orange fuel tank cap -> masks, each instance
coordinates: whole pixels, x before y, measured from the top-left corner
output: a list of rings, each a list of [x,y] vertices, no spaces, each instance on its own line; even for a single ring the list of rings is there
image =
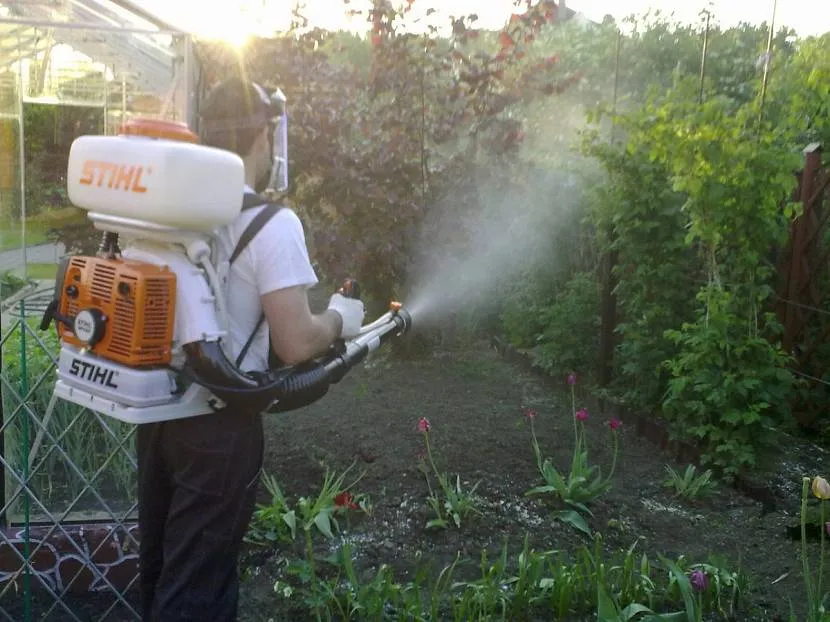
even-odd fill
[[[121,134],[129,136],[139,136],[171,140],[194,143],[199,143],[199,136],[192,132],[185,122],[148,118],[134,118],[121,125]]]

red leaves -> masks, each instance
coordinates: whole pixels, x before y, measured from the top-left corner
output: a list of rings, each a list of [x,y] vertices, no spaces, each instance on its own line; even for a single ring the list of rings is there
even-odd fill
[[[515,46],[515,42],[511,36],[505,31],[502,31],[499,35],[499,43],[501,47],[502,51],[504,51],[514,46]]]

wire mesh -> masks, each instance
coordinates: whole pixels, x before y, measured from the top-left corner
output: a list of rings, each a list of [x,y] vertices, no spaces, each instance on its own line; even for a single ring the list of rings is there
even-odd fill
[[[54,331],[42,332],[36,328],[39,320],[23,300],[0,340],[4,364],[0,382],[3,398],[3,417],[0,433],[4,441],[0,463],[3,467],[5,492],[1,512],[6,517],[7,529],[0,532],[0,548],[5,549],[4,565],[0,575],[0,611],[11,619],[95,619],[105,619],[117,612],[117,619],[139,619],[132,590],[137,581],[136,555],[138,543],[132,523],[136,520],[134,426],[111,420],[80,407],[51,399],[51,380],[55,373],[57,343]],[[89,537],[96,524],[103,537]]]

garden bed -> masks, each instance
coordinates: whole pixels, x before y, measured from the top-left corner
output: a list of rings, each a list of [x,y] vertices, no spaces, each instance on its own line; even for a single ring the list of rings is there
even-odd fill
[[[536,411],[535,428],[541,450],[562,471],[569,466],[573,449],[573,421],[570,395],[563,380],[560,391],[516,361],[508,361],[486,343],[463,350],[438,352],[420,358],[402,359],[384,353],[348,375],[326,398],[304,410],[266,418],[267,442],[265,472],[275,477],[293,508],[299,496],[315,496],[323,481],[325,464],[341,472],[354,460],[366,474],[350,492],[368,495],[372,512],[350,511],[331,541],[314,534],[320,556],[331,553],[348,540],[356,569],[373,575],[380,564],[390,564],[398,582],[412,581],[417,561],[431,563],[436,572],[462,557],[471,563],[456,568],[457,579],[480,577],[481,550],[488,550],[488,564],[494,561],[505,543],[514,561],[527,535],[529,546],[538,551],[553,549],[573,555],[593,541],[571,526],[551,518],[553,502],[525,496],[526,491],[543,483],[536,465],[525,409]],[[799,613],[804,592],[798,541],[791,538],[791,526],[797,526],[802,476],[814,476],[825,455],[792,442],[782,443],[783,454],[792,446],[794,456],[764,490],[776,498],[770,505],[723,485],[710,498],[680,501],[664,485],[667,463],[680,472],[687,466],[636,432],[635,425],[625,421],[619,430],[619,453],[611,490],[591,503],[590,528],[602,535],[601,546],[610,554],[634,545],[656,563],[660,554],[674,561],[684,555],[688,563],[708,563],[744,573],[750,582],[742,588],[736,620],[787,620],[791,601]],[[246,575],[241,594],[241,620],[298,619],[299,613],[274,589],[275,581],[290,582],[284,571],[286,562],[304,555],[301,541],[295,546],[249,547],[244,560]],[[430,441],[437,463],[450,474],[458,473],[466,490],[478,481],[482,515],[464,518],[460,528],[426,530],[425,523],[434,516],[427,502],[428,488],[419,464],[424,442],[417,423],[422,416],[430,419]],[[602,415],[577,383],[577,408],[588,407],[587,435],[591,461],[608,471],[612,455],[607,413]],[[264,489],[260,501],[271,502]],[[672,610],[683,609],[682,600]]]

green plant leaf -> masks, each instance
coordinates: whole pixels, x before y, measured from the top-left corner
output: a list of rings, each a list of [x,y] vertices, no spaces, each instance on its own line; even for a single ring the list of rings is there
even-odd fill
[[[292,539],[296,539],[296,517],[295,510],[290,510],[289,512],[283,513],[281,517],[283,521],[287,524],[291,531]]]
[[[528,496],[539,494],[543,494],[554,493],[556,492],[556,488],[552,486],[546,485],[535,487],[526,492],[525,495]]]
[[[323,510],[316,515],[313,522],[318,529],[328,538],[334,538],[331,529],[331,522],[328,510]]]
[[[592,534],[591,530],[583,516],[574,510],[561,510],[554,514],[555,518],[570,525],[590,537]]]
[[[598,589],[597,598],[598,603],[597,610],[597,622],[621,622],[624,620],[621,616],[618,606],[607,593],[603,585],[598,584],[597,589]]]
[[[429,520],[426,524],[427,529],[435,528],[447,528],[448,522],[444,519],[438,518]]]

